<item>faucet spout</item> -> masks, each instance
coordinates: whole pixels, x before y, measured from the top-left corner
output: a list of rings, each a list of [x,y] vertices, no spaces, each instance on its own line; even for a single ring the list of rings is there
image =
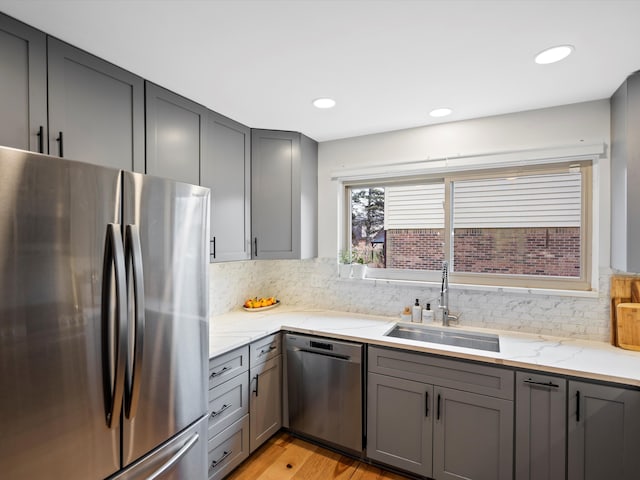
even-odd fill
[[[439,307],[442,311],[442,322],[443,326],[448,326],[449,307],[448,304],[448,292],[449,288],[448,281],[448,262],[443,262],[442,275],[442,280],[440,296],[440,303]]]
[[[440,297],[440,303],[439,307],[442,311],[442,326],[449,326],[451,321],[458,321],[461,314],[454,315],[450,312],[449,307],[449,288],[448,275],[449,271],[448,266],[448,262],[443,262],[442,277],[442,283]]]

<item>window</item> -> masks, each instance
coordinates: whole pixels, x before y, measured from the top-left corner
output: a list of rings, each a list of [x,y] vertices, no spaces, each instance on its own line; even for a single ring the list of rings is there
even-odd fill
[[[511,171],[506,169],[453,175],[410,182],[390,181],[367,185],[361,182],[346,187],[351,215],[351,251],[353,260],[370,265],[368,277],[437,281],[444,261],[448,261],[453,281],[460,283],[548,288],[589,289],[591,168],[588,162],[573,165],[548,166]]]

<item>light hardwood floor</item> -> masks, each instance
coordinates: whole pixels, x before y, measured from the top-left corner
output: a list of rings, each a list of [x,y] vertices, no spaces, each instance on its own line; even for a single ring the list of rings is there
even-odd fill
[[[407,478],[358,461],[291,436],[285,432],[280,432],[256,451],[254,455],[231,474],[226,480],[403,480]]]

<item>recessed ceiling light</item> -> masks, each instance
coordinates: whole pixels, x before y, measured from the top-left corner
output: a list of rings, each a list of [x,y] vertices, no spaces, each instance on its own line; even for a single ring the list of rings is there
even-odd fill
[[[546,49],[536,55],[535,60],[536,64],[549,64],[557,62],[562,60],[569,56],[573,52],[574,48],[572,45],[561,45]]]
[[[430,116],[435,117],[442,117],[450,115],[452,113],[452,109],[448,108],[439,108],[432,110],[429,114]]]
[[[317,108],[322,109],[326,109],[334,107],[336,105],[336,101],[330,98],[318,98],[313,101],[313,105]]]

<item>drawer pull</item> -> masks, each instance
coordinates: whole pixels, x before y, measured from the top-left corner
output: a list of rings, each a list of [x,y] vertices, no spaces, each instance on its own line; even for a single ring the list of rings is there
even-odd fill
[[[231,367],[225,366],[220,371],[211,373],[209,378],[212,379],[223,374],[226,371],[231,369]]]
[[[261,350],[259,356],[270,353],[271,352],[276,349],[277,349],[277,346],[272,344],[273,345],[270,345],[268,349],[264,350],[266,349]]]
[[[224,412],[226,410],[232,406],[231,404],[223,404],[219,411],[212,411],[210,415],[210,418],[213,418]]]
[[[530,378],[523,381],[525,383],[533,385],[540,386],[555,388],[559,388],[559,385],[552,382],[551,381],[547,382],[540,382],[534,381]]]
[[[222,456],[217,460],[213,460],[209,466],[209,470],[213,469],[219,465],[228,457],[232,454],[232,453],[231,449],[230,451],[224,451]]]

